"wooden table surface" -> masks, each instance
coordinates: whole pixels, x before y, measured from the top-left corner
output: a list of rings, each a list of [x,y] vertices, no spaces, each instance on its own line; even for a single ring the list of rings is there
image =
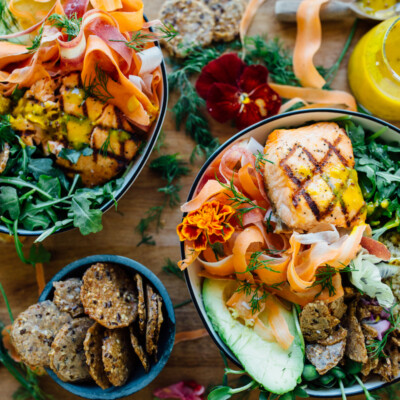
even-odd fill
[[[110,210],[103,218],[103,230],[99,233],[84,237],[76,230],[53,236],[46,240],[45,245],[52,255],[52,261],[45,266],[47,280],[68,263],[83,257],[96,254],[115,254],[132,258],[150,268],[162,280],[175,304],[186,300],[190,297],[184,282],[174,277],[165,274],[161,269],[167,256],[175,261],[180,258],[179,243],[174,229],[182,217],[178,208],[166,210],[163,215],[164,228],[154,235],[158,246],[136,246],[140,238],[134,229],[148,207],[160,205],[162,197],[156,190],[163,184],[149,169],[147,165],[129,191],[119,202],[118,211]],[[174,349],[166,367],[155,381],[148,387],[129,399],[148,400],[153,398],[152,393],[154,389],[183,380],[193,379],[206,386],[220,384],[223,373],[223,364],[219,351],[212,340],[208,337],[196,341],[178,344]],[[22,263],[17,256],[13,244],[0,244],[0,281],[4,286],[15,316],[37,300],[38,294],[33,268]],[[274,19],[274,0],[267,0],[258,13],[248,34],[267,34],[270,39],[278,35],[289,48],[293,48],[296,29],[295,24],[281,24]],[[316,63],[329,67],[334,63],[343,47],[353,20],[323,24],[323,45],[316,57]],[[164,124],[167,146],[161,152],[178,153],[187,161],[193,148],[193,142],[182,132],[177,132],[170,112],[168,112]],[[191,304],[176,310],[177,332],[187,330],[202,328],[202,323],[193,305]],[[18,386],[17,381],[0,365],[0,400],[9,400]],[[43,389],[57,400],[70,400],[79,398],[65,391],[46,376],[41,379]],[[212,131],[223,142],[236,132],[229,124],[223,125],[211,121]],[[182,180],[183,188],[181,192],[182,199],[186,198],[193,179],[201,165],[201,161],[191,166],[191,174]],[[348,89],[346,74],[347,56],[334,81],[333,87],[339,89]],[[150,19],[155,18],[163,0],[144,0],[145,12]],[[0,299],[0,319],[7,323],[8,317],[4,304]],[[363,23],[359,27],[354,43],[370,25]],[[175,94],[170,94],[169,108],[174,104]],[[31,240],[26,240],[27,247],[31,245]],[[353,399],[361,399],[366,397],[360,396]]]

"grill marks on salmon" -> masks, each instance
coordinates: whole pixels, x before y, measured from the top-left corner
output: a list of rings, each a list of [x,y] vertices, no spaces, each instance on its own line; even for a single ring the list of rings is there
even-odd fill
[[[340,227],[349,228],[365,221],[365,205],[354,168],[354,159],[352,145],[344,130],[335,123],[323,122],[295,129],[283,129],[273,131],[268,138],[265,148],[266,157],[273,163],[265,163],[265,181],[268,194],[278,216],[287,228],[307,231],[323,223],[330,223]]]
[[[85,98],[85,94],[79,74],[72,73],[66,76],[55,79],[42,79],[36,82],[24,95],[13,109],[9,110],[11,114],[11,124],[26,144],[31,145],[41,145],[45,154],[53,154],[56,158],[56,163],[64,169],[69,177],[77,173],[81,175],[82,181],[85,186],[94,186],[105,183],[120,174],[133,159],[137,153],[145,133],[133,126],[120,110],[110,104],[104,103],[93,97]],[[86,146],[93,148],[93,154],[88,156],[81,156],[76,164],[58,156],[62,148],[81,149]]]

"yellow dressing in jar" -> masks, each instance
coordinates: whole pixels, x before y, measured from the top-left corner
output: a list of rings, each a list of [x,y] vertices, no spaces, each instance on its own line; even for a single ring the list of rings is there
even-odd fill
[[[361,10],[370,15],[384,19],[393,16],[396,9],[396,4],[400,1],[396,0],[364,0],[357,2]]]
[[[348,77],[351,89],[357,100],[360,104],[373,114],[384,119],[396,121],[400,121],[400,17],[393,17],[379,24],[362,37],[356,46],[350,58],[348,70]]]

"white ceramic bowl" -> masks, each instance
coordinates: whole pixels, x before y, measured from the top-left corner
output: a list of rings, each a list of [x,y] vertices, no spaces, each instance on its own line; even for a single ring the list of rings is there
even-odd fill
[[[380,138],[385,141],[398,143],[400,146],[400,129],[382,120],[371,116],[358,113],[339,110],[317,109],[310,109],[290,112],[285,114],[275,116],[260,122],[238,133],[219,147],[203,166],[195,179],[188,196],[188,200],[192,199],[199,183],[208,167],[220,153],[224,151],[231,144],[240,139],[252,137],[264,145],[268,136],[274,129],[285,128],[294,128],[315,121],[315,122],[328,121],[337,118],[350,115],[354,121],[367,129],[375,132],[384,127],[388,128]],[[185,276],[188,288],[193,301],[202,320],[211,337],[219,348],[236,364],[240,367],[240,363],[214,329],[206,313],[203,303],[201,294],[202,280],[198,275],[200,268],[200,263],[196,262],[185,271]],[[331,389],[312,390],[308,388],[307,392],[312,397],[341,397],[340,389],[333,388]],[[370,391],[388,385],[377,379],[367,381],[366,386]],[[344,389],[347,395],[354,395],[363,393],[361,387],[357,384]],[[184,257],[184,247],[181,243],[182,260]],[[396,381],[400,380],[400,375],[394,380]]]

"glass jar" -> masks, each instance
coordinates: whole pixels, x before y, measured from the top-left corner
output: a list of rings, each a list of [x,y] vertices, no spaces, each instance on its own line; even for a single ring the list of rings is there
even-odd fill
[[[350,58],[348,70],[348,78],[351,89],[358,102],[369,111],[373,114],[383,119],[395,121],[400,121],[400,17],[396,16],[384,21],[375,27],[363,36],[356,46]]]

